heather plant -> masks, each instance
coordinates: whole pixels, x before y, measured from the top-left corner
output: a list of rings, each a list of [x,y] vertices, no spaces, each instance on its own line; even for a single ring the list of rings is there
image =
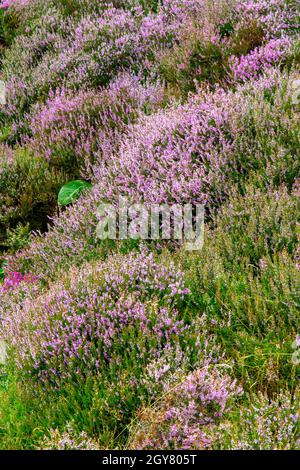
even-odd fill
[[[161,112],[145,118],[134,126],[110,162],[100,161],[94,171],[96,183],[88,197],[81,200],[56,221],[54,231],[49,234],[46,245],[42,239],[36,239],[36,247],[32,246],[38,257],[45,246],[41,260],[43,264],[49,254],[56,264],[47,265],[57,269],[66,262],[71,264],[75,260],[90,259],[98,248],[95,242],[95,230],[97,223],[97,207],[102,200],[115,202],[120,194],[127,196],[132,202],[159,203],[186,202],[201,203],[216,200],[221,196],[220,189],[223,179],[223,170],[227,155],[232,150],[227,121],[228,112],[226,108],[228,101],[227,96],[221,91],[215,96],[211,96],[211,105],[207,106],[201,99],[184,107]],[[56,231],[63,235],[66,245],[62,254],[61,236]],[[189,141],[181,138],[187,132],[190,136]],[[50,236],[54,242],[50,243]],[[171,165],[172,171],[168,171]]]
[[[287,38],[280,39],[275,39],[271,40],[265,45],[255,49],[247,55],[239,58],[233,56],[231,59],[230,68],[235,80],[242,81],[248,80],[249,78],[258,77],[262,70],[272,67],[277,63],[282,62],[286,55],[287,57],[291,47],[291,41]]]
[[[45,230],[49,221],[48,216],[54,213],[56,209],[56,203],[57,193],[60,187],[65,181],[65,177],[63,173],[50,168],[48,163],[40,158],[33,158],[32,153],[25,149],[18,149],[14,152],[9,148],[3,147],[0,159],[0,234],[1,244],[5,246],[7,235],[7,230],[14,229],[20,224],[26,225],[28,223],[31,230]]]
[[[234,359],[236,377],[240,377],[245,390],[256,387],[265,393],[279,392],[289,382],[292,391],[297,382],[299,374],[299,367],[293,365],[291,344],[299,328],[297,300],[299,269],[297,262],[297,250],[299,239],[298,199],[296,195],[289,195],[285,189],[266,194],[250,188],[244,197],[236,196],[228,202],[218,216],[215,228],[206,234],[206,243],[202,252],[184,259],[183,264],[191,294],[190,308],[206,316],[206,334],[214,331],[227,354]]]
[[[100,404],[99,388],[96,383],[92,386],[88,381],[82,383],[80,393],[77,386],[71,390],[70,387],[65,390],[60,389],[59,393],[55,394],[42,390],[36,386],[35,389],[29,387],[24,381],[20,384],[19,379],[14,373],[6,368],[5,372],[1,368],[0,379],[1,413],[0,418],[1,432],[0,449],[36,449],[43,448],[60,450],[64,446],[70,450],[75,448],[91,450],[98,446],[97,435],[101,438],[104,445],[97,448],[107,448],[108,442],[112,442],[106,430],[101,429],[101,419],[98,412]],[[103,411],[106,406],[103,402]],[[105,413],[101,415],[103,423],[103,417]]]
[[[282,392],[272,400],[261,394],[254,398],[249,406],[243,406],[241,410],[236,410],[234,415],[228,420],[221,424],[214,436],[216,440],[213,448],[244,450],[299,450],[299,439],[300,435],[299,422],[299,391],[296,389],[295,396],[291,398],[289,394]]]
[[[230,50],[235,57],[239,58],[247,55],[256,48],[260,48],[266,40],[266,34],[262,24],[255,19],[249,17],[247,22],[238,23],[238,25],[234,22],[228,24],[231,25],[232,29],[229,34],[225,37],[226,40],[224,42],[229,50]]]
[[[243,86],[238,87],[239,92],[236,96],[240,98],[239,104],[241,113],[232,112],[231,117],[231,124],[236,133],[236,151],[228,163],[232,177],[241,188],[245,177],[248,179],[249,175],[258,174],[259,184],[266,188],[273,185],[278,186],[285,183],[290,190],[299,174],[299,161],[298,157],[299,139],[299,123],[297,110],[293,103],[293,84],[298,76],[297,72],[289,75],[279,73],[277,69],[272,69],[257,80],[251,80]],[[247,101],[243,100],[244,93],[249,97]]]
[[[203,203],[207,205],[208,210],[220,205],[228,193],[231,183],[239,180],[241,186],[251,172],[259,170],[263,176],[267,173],[265,182],[269,181],[271,176],[275,184],[286,183],[292,185],[298,170],[297,149],[299,145],[299,125],[298,116],[292,102],[292,80],[272,70],[258,81],[253,81],[244,87],[240,86],[236,93],[226,92],[221,89],[213,93],[200,91],[186,105],[174,107],[142,119],[128,131],[127,136],[121,144],[118,154],[114,159],[112,168],[99,164],[98,169],[98,179],[105,182],[105,193],[111,201],[115,200],[117,194],[122,194],[135,202],[154,203]],[[271,137],[276,132],[277,140]],[[280,158],[284,154],[284,159]]]
[[[17,23],[18,19],[15,13],[5,11],[4,9],[0,9],[0,43],[1,47],[0,48],[0,58],[4,52],[5,48],[11,45],[16,35],[17,31]]]
[[[229,407],[233,397],[238,396],[241,391],[229,377],[220,373],[217,368],[204,367],[194,371],[186,376],[180,377],[180,381],[172,385],[157,402],[153,408],[140,409],[138,425],[133,429],[131,441],[129,441],[129,448],[136,449],[205,449],[212,445],[213,438],[207,434],[207,430],[211,431],[215,427]]]
[[[5,245],[7,250],[11,253],[14,253],[22,249],[29,244],[31,235],[29,222],[23,226],[20,222],[15,229],[7,229]]]
[[[0,449],[7,449],[294,449],[299,448],[299,211],[299,0],[262,0],[0,0],[0,75],[6,86],[6,105],[0,105]],[[102,216],[98,206],[108,203],[117,209],[122,196],[128,204],[143,203],[148,210],[152,204],[205,205],[205,238],[202,250],[186,251],[185,243],[173,240],[146,241],[146,246],[139,240],[100,240],[97,229]]]
[[[181,106],[146,117],[132,127],[119,150],[120,160],[116,156],[111,169],[99,164],[97,178],[106,181],[106,195],[113,201],[122,188],[122,194],[130,199],[147,203],[210,203],[221,196],[222,188],[222,171],[228,155],[232,150],[233,144],[227,120],[230,97],[221,90],[213,95],[206,94],[206,102],[200,98],[191,101],[185,106]],[[185,140],[184,135],[190,136]]]
[[[230,70],[228,60],[228,55],[218,42],[202,41],[198,39],[196,34],[196,37],[188,37],[183,44],[178,45],[170,51],[166,49],[160,53],[158,59],[161,76],[166,80],[169,89],[173,95],[186,97],[190,92],[194,92],[199,84],[203,83],[208,83],[212,86],[219,84],[226,85],[230,78]]]
[[[185,288],[181,273],[170,267],[157,265],[151,255],[142,255],[136,257],[132,255],[123,259],[114,258],[111,263],[87,268],[73,274],[64,287],[60,284],[52,288],[49,294],[39,300],[39,309],[33,308],[30,302],[11,318],[6,315],[4,328],[7,332],[6,341],[14,346],[22,364],[31,364],[31,373],[43,380],[58,383],[65,378],[84,376],[93,371],[105,371],[106,367],[119,367],[121,356],[125,360],[133,360],[138,356],[140,363],[147,361],[151,356],[156,355],[175,339],[183,335],[186,328],[176,309],[176,304],[189,292]],[[19,339],[15,341],[17,330]]]
[[[1,291],[4,292],[15,289],[17,287],[21,284],[24,283],[34,283],[38,279],[34,276],[29,275],[31,274],[27,274],[23,275],[22,273],[15,272],[13,273],[9,273],[6,278],[5,276],[4,282],[2,287],[1,285]]]
[[[208,215],[218,208],[227,198],[232,187],[236,185],[243,195],[249,177],[257,179],[257,185],[265,188],[287,184],[291,190],[298,172],[299,123],[297,111],[292,103],[294,75],[288,78],[283,74],[272,70],[261,78],[239,86],[236,93],[219,90],[214,93],[201,91],[186,104],[170,108],[142,118],[127,130],[125,138],[121,140],[118,152],[108,163],[100,160],[94,170],[95,185],[89,195],[80,199],[76,205],[54,220],[54,225],[45,238],[37,237],[27,251],[16,256],[9,262],[9,269],[17,271],[27,270],[53,277],[62,269],[92,258],[98,254],[101,246],[94,240],[97,221],[97,208],[100,202],[116,203],[123,194],[130,202],[157,203],[205,203]]]
[[[222,38],[215,25],[229,24],[228,20],[234,13],[234,1],[227,5],[222,1],[216,6],[206,0],[202,2],[185,2],[184,8],[175,2],[165,2],[156,13],[150,11],[146,14],[139,6],[125,11],[122,4],[112,5],[99,13],[93,12],[82,17],[71,14],[67,20],[62,9],[58,7],[57,2],[47,2],[43,10],[42,18],[32,20],[33,29],[25,34],[19,36],[3,62],[4,77],[8,82],[9,105],[3,117],[7,121],[14,120],[14,139],[18,134],[26,132],[22,117],[36,101],[45,101],[50,90],[66,86],[72,90],[102,85],[106,85],[124,68],[137,71],[137,65],[140,72],[147,75],[156,63],[155,55],[163,49],[167,49],[181,41],[186,31],[192,27],[197,35],[200,29],[205,37],[204,43],[198,41],[189,55],[188,65],[178,64],[187,82],[191,83],[196,72],[196,79],[218,81],[226,77],[227,63],[227,55],[219,45]],[[284,9],[288,19],[293,18],[293,7]],[[260,5],[254,17],[259,17],[264,8]],[[245,7],[248,15],[252,14],[250,9]],[[274,4],[274,14],[277,19],[277,11]],[[203,18],[207,18],[208,23],[203,24]],[[191,47],[187,44],[187,51]],[[284,28],[285,23],[279,26]],[[185,71],[181,66],[187,67]]]
[[[94,187],[85,197],[81,197],[75,205],[67,207],[60,217],[56,219],[53,227],[53,231],[48,232],[47,239],[47,243],[45,243],[45,238],[40,234],[34,238],[31,244],[23,250],[10,259],[11,264],[7,267],[9,270],[13,269],[23,271],[36,271],[42,273],[44,278],[55,280],[58,272],[66,271],[74,265],[82,265],[85,261],[89,261],[106,256],[105,250],[102,250],[102,246],[97,242],[95,232],[97,224],[97,208],[100,200],[98,189]],[[62,237],[64,240],[64,246],[62,252]],[[49,269],[45,269],[47,263]],[[52,260],[50,265],[48,259]]]
[[[144,110],[148,112],[155,108],[163,98],[163,89],[157,85],[143,87],[137,77],[127,74],[123,74],[110,84],[107,89],[96,91],[83,91],[72,95],[65,89],[53,91],[45,104],[37,108],[30,122],[30,133],[29,144],[37,156],[44,156],[52,166],[64,169],[69,175],[75,177],[79,176],[80,171],[92,177],[92,169],[98,160],[109,160],[112,154],[117,151],[118,144],[129,123],[133,122],[138,119],[138,114]]]
[[[62,40],[63,35],[67,33],[67,28],[59,11],[52,11],[50,10],[41,18],[34,20],[31,27],[27,27],[27,31],[22,34],[17,36],[11,48],[7,49],[3,59],[2,72],[3,77],[6,82],[7,94],[7,105],[5,109],[1,109],[1,121],[11,128],[6,140],[13,141],[19,135],[27,130],[23,117],[30,107],[35,91],[32,86],[34,78],[33,73],[38,64],[48,55],[52,55],[57,42]]]
[[[158,52],[157,59],[161,75],[165,79],[172,94],[186,97],[189,92],[195,92],[199,84],[204,82],[213,85],[227,83],[229,76],[228,53],[223,46],[223,29],[233,21],[235,1],[225,2],[212,2],[204,0],[200,2],[195,1],[179,2],[164,2],[164,7],[167,15],[172,14],[177,18],[178,38],[172,49],[165,49]]]
[[[99,433],[106,426],[116,426],[118,432],[128,423],[139,404],[144,402],[151,393],[145,385],[145,369],[149,362],[156,360],[166,351],[184,344],[188,340],[189,322],[180,313],[189,291],[185,287],[182,273],[172,265],[156,263],[153,255],[142,254],[119,258],[115,256],[106,264],[91,265],[79,271],[74,271],[62,281],[43,294],[37,295],[38,285],[32,287],[22,278],[22,287],[16,291],[2,287],[1,309],[3,336],[23,373],[32,380],[44,383],[51,394],[54,386],[59,387],[60,393],[81,386],[83,381],[94,380],[97,389]],[[12,317],[7,306],[9,299],[15,312]],[[190,339],[191,354],[195,347]],[[23,297],[19,295],[23,288]],[[16,334],[20,338],[15,342]]]
[[[184,7],[173,2],[166,2],[163,8],[169,9],[181,22],[181,41],[170,50],[166,49],[158,52],[158,60],[161,74],[167,81],[173,94],[186,96],[190,92],[196,90],[197,84],[205,82],[211,85],[221,84],[226,86],[233,81],[244,79],[248,79],[261,73],[264,69],[289,58],[291,40],[288,36],[294,37],[294,32],[299,21],[295,2],[286,3],[279,0],[267,6],[265,1],[257,1],[243,2],[241,6],[238,2],[211,2],[207,1],[199,2],[186,2]]]
[[[4,120],[14,119],[14,133],[24,133],[22,117],[36,101],[45,101],[51,89],[66,87],[72,90],[85,89],[92,87],[104,86],[122,70],[129,69],[137,72],[135,64],[141,64],[137,69],[142,72],[151,66],[151,59],[152,49],[159,48],[171,40],[166,35],[163,22],[160,17],[152,16],[144,18],[141,9],[135,13],[111,6],[103,11],[100,15],[93,14],[81,18],[72,17],[66,21],[59,10],[49,10],[40,22],[40,26],[34,28],[30,35],[20,35],[3,62],[3,69],[4,77],[7,81],[8,99],[9,105],[4,114]]]
[[[0,8],[4,8],[2,9],[14,7],[16,8],[21,7],[27,4],[30,0],[1,0]]]
[[[285,186],[265,192],[253,185],[248,185],[244,196],[238,194],[235,190],[227,204],[219,211],[214,222],[215,226],[214,234],[218,239],[218,247],[223,254],[229,266],[236,267],[245,262],[250,263],[253,268],[260,268],[260,260],[265,257],[271,260],[279,252],[286,250],[291,255],[295,254],[298,243],[298,234],[299,218],[298,214],[299,202],[296,187],[292,193],[288,192]]]
[[[91,439],[87,435],[84,431],[78,434],[72,429],[72,425],[68,424],[64,432],[60,432],[59,429],[51,429],[48,436],[41,441],[39,450],[99,450],[99,445],[96,441]]]
[[[206,334],[215,334],[226,356],[232,358],[236,377],[242,385],[244,390],[261,391],[270,396],[279,392],[281,388],[287,386],[291,392],[299,381],[299,368],[292,363],[293,350],[291,346],[299,327],[297,316],[297,295],[299,271],[295,268],[295,261],[284,254],[266,268],[262,276],[256,277],[248,273],[233,276],[224,270],[224,263],[220,259],[208,262],[201,259],[200,264],[194,264],[193,285],[189,284],[187,276],[187,282],[192,293],[190,306],[192,310],[206,316]],[[207,275],[202,272],[200,266],[208,271]]]
[[[241,3],[240,16],[240,24],[242,25],[250,21],[256,21],[261,25],[268,38],[284,36],[289,33],[293,33],[299,31],[299,17],[298,0],[292,0],[285,1],[279,0],[273,0],[269,3],[268,0],[248,0]]]

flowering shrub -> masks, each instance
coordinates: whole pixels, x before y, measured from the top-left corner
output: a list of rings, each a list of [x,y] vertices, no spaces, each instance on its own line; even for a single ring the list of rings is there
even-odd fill
[[[35,230],[45,230],[49,221],[48,216],[54,213],[56,208],[57,193],[66,180],[66,176],[61,170],[50,168],[50,166],[43,158],[34,158],[32,153],[25,148],[19,148],[15,150],[7,146],[1,148],[0,161],[0,239],[7,244],[6,238],[9,237],[9,230],[14,229],[20,224],[29,223],[30,229]]]
[[[157,355],[169,344],[183,335],[186,328],[176,309],[176,304],[190,292],[185,288],[182,273],[176,271],[174,267],[158,265],[151,255],[142,254],[136,257],[132,255],[127,258],[115,258],[108,265],[91,266],[81,271],[74,271],[65,285],[53,286],[48,294],[33,303],[28,302],[16,309],[13,317],[5,316],[6,341],[14,346],[23,367],[27,363],[31,364],[31,370],[41,379],[56,383],[67,377],[86,375],[91,372],[103,372],[111,364],[118,364],[123,360],[138,360],[142,363]]]
[[[24,113],[37,101],[45,101],[50,90],[63,87],[73,90],[84,89],[106,85],[121,71],[138,67],[142,74],[148,67],[150,72],[152,49],[160,48],[171,40],[165,31],[163,22],[159,16],[144,17],[141,8],[134,12],[110,6],[99,14],[94,13],[84,17],[79,20],[73,19],[66,21],[60,11],[47,10],[41,21],[41,27],[32,31],[30,35],[19,36],[14,46],[4,60],[4,77],[7,81],[8,108],[5,112],[8,118],[15,120],[15,132],[22,132]]]
[[[220,0],[217,2],[212,2],[208,0],[164,0],[159,13],[165,17],[165,22],[169,22],[171,30],[175,32],[177,38],[182,40],[188,31],[190,34],[197,33],[207,40],[217,40],[218,25],[223,21],[230,18],[234,14],[237,1],[235,0]]]
[[[282,392],[271,400],[262,394],[255,398],[249,407],[242,408],[232,423],[226,422],[222,424],[215,434],[216,440],[216,447],[237,450],[299,450],[300,445],[299,436],[299,391],[296,391],[296,395],[293,400],[288,394]]]
[[[208,96],[208,104],[203,103],[201,98],[183,107],[166,111],[162,111],[145,118],[129,130],[117,153],[109,161],[100,159],[93,170],[94,188],[86,198],[79,201],[75,208],[69,209],[56,222],[55,229],[60,235],[50,232],[45,246],[43,241],[37,239],[36,249],[32,244],[33,251],[43,249],[42,260],[46,260],[49,252],[52,262],[47,266],[55,268],[66,262],[71,264],[74,257],[82,259],[91,256],[91,247],[95,246],[95,228],[97,224],[96,209],[102,200],[118,201],[119,194],[126,196],[133,202],[143,201],[147,203],[186,202],[198,203],[218,200],[222,195],[222,186],[224,179],[224,169],[227,156],[233,149],[229,132],[228,107],[230,96],[221,91],[214,95]],[[64,253],[62,258],[62,247],[61,234],[63,234]],[[50,236],[54,242],[50,244]],[[182,138],[184,134],[189,138]]]
[[[253,77],[257,77],[264,69],[269,68],[282,61],[286,56],[289,50],[290,50],[291,42],[288,38],[283,38],[281,39],[274,39],[269,41],[266,45],[256,49],[249,54],[240,58],[235,57],[231,57],[231,71],[235,79],[239,81],[245,81]]]
[[[218,207],[226,197],[232,185],[243,175],[262,167],[266,175],[266,182],[273,179],[283,183],[294,180],[297,170],[297,126],[298,118],[296,112],[288,113],[291,90],[287,88],[286,76],[271,72],[260,79],[239,87],[237,93],[219,91],[214,94],[201,93],[186,105],[159,112],[141,120],[127,131],[127,136],[122,141],[117,155],[112,158],[109,165],[99,163],[94,169],[95,184],[91,192],[54,221],[54,225],[45,238],[37,236],[28,250],[9,260],[8,270],[42,273],[55,277],[60,268],[82,263],[82,259],[91,259],[98,249],[95,243],[95,231],[97,223],[97,207],[102,201],[117,202],[120,194],[134,202],[157,203],[206,203],[211,211],[214,204]],[[272,106],[265,98],[268,94],[274,97],[277,106]],[[253,109],[260,118],[253,120]],[[278,135],[277,141],[272,137],[276,131]],[[280,158],[285,153],[291,157]]]
[[[219,1],[214,3],[207,0],[199,1],[191,0],[183,2],[168,1],[159,6],[156,13],[149,11],[145,12],[141,7],[120,2],[118,7],[95,5],[93,1],[90,8],[84,1],[78,6],[80,13],[79,17],[72,17],[66,20],[63,8],[48,0],[43,7],[38,1],[36,8],[42,9],[42,15],[36,14],[33,27],[18,37],[12,48],[5,57],[3,67],[4,77],[7,82],[8,105],[4,114],[9,123],[13,122],[14,138],[27,131],[23,115],[37,102],[45,102],[51,89],[67,87],[73,91],[106,85],[122,70],[138,70],[144,75],[148,75],[158,68],[157,57],[163,50],[167,51],[188,35],[199,37],[200,30],[204,43],[196,55],[197,69],[203,71],[207,66],[206,61],[201,61],[202,49],[208,51],[207,56],[214,55],[213,47],[218,47],[222,38],[219,27],[230,23],[236,32],[246,24],[255,21],[264,26],[271,37],[278,36],[277,32],[287,31],[296,22],[297,16],[292,4],[286,5],[280,0],[273,1],[271,7],[267,8],[265,0],[239,3],[235,0],[229,2]],[[207,81],[214,72],[218,61],[213,61],[209,70],[199,76]],[[218,72],[216,80],[223,78],[224,74]],[[240,24],[236,17],[242,18]],[[273,31],[275,22],[277,30]],[[225,40],[225,48],[229,45]]]
[[[161,87],[155,86],[142,87],[137,76],[123,74],[110,84],[108,89],[98,91],[83,91],[72,95],[64,88],[51,93],[49,98],[45,104],[39,107],[33,116],[30,123],[31,137],[28,142],[37,155],[45,155],[47,160],[59,167],[65,167],[71,173],[82,167],[86,173],[93,163],[97,160],[110,160],[112,153],[116,150],[127,125],[137,119],[139,113],[144,109],[150,110],[157,106],[163,95]]]
[[[295,370],[292,360],[293,351],[291,346],[299,329],[299,321],[297,311],[298,284],[297,249],[299,242],[299,220],[298,199],[296,194],[289,194],[286,188],[265,192],[257,189],[257,184],[251,187],[246,187],[244,197],[235,192],[214,221],[214,229],[206,230],[206,241],[202,251],[189,259],[183,254],[182,261],[186,266],[187,284],[191,291],[191,303],[197,306],[197,312],[203,312],[202,318],[206,317],[204,330],[206,337],[210,334],[217,337],[220,344],[228,350],[229,356],[233,353],[236,363],[234,367],[236,377],[243,381],[244,391],[249,385],[251,394],[254,387],[271,397],[286,387],[288,382],[291,391],[297,386],[299,370]],[[212,301],[208,291],[217,299]],[[232,272],[238,272],[238,276],[232,276]],[[245,329],[240,328],[241,323]]]
[[[100,161],[94,170],[95,187],[86,198],[79,201],[75,208],[69,209],[55,223],[54,229],[48,234],[46,245],[42,239],[37,239],[31,247],[41,258],[43,264],[50,254],[51,264],[47,263],[49,269],[56,268],[63,263],[72,263],[72,259],[86,259],[91,256],[91,247],[95,247],[95,228],[97,224],[97,207],[102,200],[117,202],[120,194],[127,196],[132,202],[159,203],[213,203],[222,199],[225,180],[225,168],[227,157],[233,150],[229,127],[229,114],[228,109],[231,97],[221,91],[208,96],[205,104],[200,97],[184,106],[167,111],[162,111],[145,118],[129,130],[126,137],[121,144],[116,155],[108,163]],[[62,242],[65,246],[62,254]]]
[[[179,449],[276,449],[298,448],[299,366],[295,353],[299,339],[298,290],[299,258],[298,209],[299,183],[299,117],[296,92],[299,79],[299,0],[26,0],[0,0],[0,78],[6,82],[7,105],[0,107],[0,354],[0,412],[1,448],[92,449],[100,448]],[[101,202],[117,206],[121,195],[131,204],[204,204],[206,217],[205,242],[202,251],[189,253],[168,242],[148,244],[148,252],[138,240],[101,241],[95,237]],[[90,188],[65,209],[60,196],[74,179],[89,181]]]
[[[37,98],[38,90],[34,85],[35,81],[34,74],[39,64],[53,55],[57,44],[62,41],[64,36],[68,30],[61,12],[54,10],[45,10],[43,17],[37,17],[34,22],[32,28],[26,26],[23,34],[17,36],[11,48],[8,49],[3,60],[3,77],[6,82],[7,104],[4,110],[0,110],[3,117],[11,126],[11,135],[17,135],[18,133],[23,133],[28,130],[26,125],[25,114]],[[22,18],[24,14],[22,10],[22,12]]]
[[[241,24],[255,20],[262,26],[265,32],[268,37],[277,37],[293,31],[299,29],[299,14],[297,0],[286,1],[284,0],[245,0],[239,5],[240,11]]]
[[[138,124],[131,128],[126,139],[120,147],[119,152],[120,158],[115,158],[112,167],[106,167],[99,165],[97,177],[99,181],[105,181],[106,193],[110,200],[114,200],[122,187],[122,193],[130,199],[149,203],[210,203],[216,198],[220,197],[222,185],[222,177],[228,154],[234,150],[228,124],[228,108],[230,104],[230,97],[221,91],[213,95],[206,95],[205,102],[201,99],[189,102],[186,106],[179,107],[166,112],[162,111],[142,120]]]
[[[30,0],[1,0],[0,7],[1,8],[5,8],[16,7],[23,6],[29,3]]]
[[[262,257],[272,257],[285,249],[293,256],[298,245],[297,232],[297,225],[299,221],[298,212],[298,197],[293,191],[290,195],[285,187],[265,193],[253,187],[247,187],[247,192],[244,198],[234,192],[228,204],[219,211],[216,222],[217,227],[214,234],[218,239],[218,247],[226,254],[227,262],[240,265],[243,259],[250,261],[252,265],[258,265]],[[245,233],[247,233],[247,243],[242,242]]]
[[[73,429],[71,424],[68,424],[64,432],[60,432],[57,428],[56,430],[50,429],[49,436],[45,437],[41,443],[41,448],[38,450],[99,450],[99,447],[96,441],[88,437],[84,431],[78,434],[75,433]]]
[[[4,292],[17,287],[22,283],[34,283],[37,279],[37,277],[30,274],[24,274],[17,272],[11,272],[13,273],[8,273],[7,277],[5,278],[4,283],[2,287],[0,287]]]
[[[138,426],[134,428],[132,440],[130,444],[131,449],[204,449],[212,445],[213,439],[206,431],[213,428],[227,410],[233,397],[238,396],[242,390],[227,376],[222,376],[216,368],[206,367],[197,370],[182,378],[180,383],[172,386],[165,392],[163,397],[153,409],[145,409],[140,412]]]

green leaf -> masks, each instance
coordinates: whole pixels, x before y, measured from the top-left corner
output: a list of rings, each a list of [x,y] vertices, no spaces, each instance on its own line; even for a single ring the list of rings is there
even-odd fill
[[[221,38],[228,37],[234,32],[234,28],[230,22],[226,22],[228,23],[218,25],[219,27],[220,34]]]
[[[4,267],[5,267],[7,263],[4,261],[0,266],[0,279],[3,279],[4,277]]]
[[[92,188],[91,187],[91,183],[84,181],[80,180],[76,180],[68,183],[62,187],[58,195],[58,204],[62,207],[66,206],[72,203],[79,198],[79,197],[83,190]]]

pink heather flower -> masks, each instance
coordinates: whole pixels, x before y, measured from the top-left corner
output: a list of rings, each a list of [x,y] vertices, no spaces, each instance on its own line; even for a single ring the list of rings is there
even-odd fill
[[[266,269],[268,265],[266,261],[267,260],[261,259],[260,258],[259,265],[262,270]]]
[[[174,265],[166,266],[156,263],[153,254],[143,254],[124,257],[115,256],[106,264],[91,265],[79,271],[72,271],[66,284],[60,282],[52,286],[48,292],[32,301],[30,297],[13,306],[14,314],[11,315],[5,305],[5,294],[10,292],[3,292],[3,302],[4,310],[0,309],[5,339],[9,345],[15,348],[21,367],[28,365],[31,371],[36,373],[40,379],[58,383],[61,377],[69,377],[73,374],[87,374],[116,361],[120,361],[125,350],[129,354],[138,354],[141,362],[156,358],[179,337],[184,335],[187,327],[181,319],[175,306],[181,301],[182,294],[172,291],[175,284],[182,293],[185,289],[183,273],[177,270]],[[169,304],[169,308],[159,306],[163,298],[165,306]]]
[[[298,14],[299,4],[298,0],[293,1],[279,0],[245,0],[247,1],[238,2],[237,5],[242,24],[255,20],[261,25],[267,37],[270,38],[280,37],[289,33],[299,27],[299,21]]]
[[[3,291],[3,292],[7,291],[12,290],[17,287],[24,283],[31,284],[35,283],[38,279],[37,276],[35,276],[31,274],[23,274],[19,272],[10,272],[5,279],[2,288],[0,287]]]
[[[25,139],[38,155],[44,155],[50,161],[63,158],[64,154],[73,157],[84,170],[88,174],[91,163],[98,159],[110,159],[113,151],[117,151],[118,145],[128,125],[136,120],[146,104],[151,107],[155,108],[163,97],[162,88],[159,83],[155,85],[149,84],[142,86],[138,77],[128,73],[123,73],[110,83],[107,89],[102,88],[98,90],[82,90],[76,93],[63,88],[51,92],[45,104],[37,106],[30,122],[31,137]]]
[[[294,449],[299,447],[299,394],[296,390],[295,396],[292,397],[291,394],[282,392],[275,396],[271,399],[261,393],[254,397],[251,404],[245,407],[240,410],[239,423],[232,426],[232,423],[221,423],[219,427],[213,433],[219,444],[218,448],[223,449],[225,439],[227,448],[234,450],[279,450]]]
[[[245,84],[238,84],[236,93],[219,90],[214,93],[200,92],[189,100],[186,105],[175,106],[141,118],[133,125],[128,127],[118,147],[118,151],[112,153],[111,158],[102,163],[101,157],[92,169],[93,189],[73,206],[69,207],[60,217],[55,217],[48,233],[43,236],[36,236],[28,249],[8,258],[8,271],[23,271],[30,264],[29,272],[56,280],[58,271],[68,269],[74,265],[81,265],[83,260],[90,259],[92,250],[96,250],[95,235],[97,223],[97,208],[100,202],[107,201],[117,204],[121,195],[127,197],[129,202],[160,203],[205,203],[209,206],[225,199],[231,179],[231,170],[238,140],[249,122],[243,118],[257,103],[252,96],[263,96],[264,92],[275,87],[281,88],[286,81],[286,77],[277,70],[269,69],[257,80],[252,79]],[[249,140],[249,153],[255,143]],[[276,120],[277,109],[273,109]],[[274,124],[270,120],[270,128]]]
[[[25,5],[29,3],[30,0],[1,0],[0,7],[1,8],[19,7],[25,6]]]
[[[231,71],[236,81],[245,81],[252,78],[257,78],[262,71],[276,65],[286,57],[290,49],[291,43],[291,39],[287,38],[273,39],[263,46],[255,49],[247,55],[240,58],[233,56],[231,57],[230,62]]]
[[[163,397],[153,409],[149,410],[142,415],[141,427],[134,430],[134,434],[132,446],[139,449],[204,449],[210,447],[213,442],[213,437],[207,432],[216,429],[220,419],[230,408],[231,400],[242,393],[242,389],[226,375],[222,375],[215,366],[204,366],[187,375],[180,378],[180,382],[177,386],[171,383],[168,389],[164,391]]]

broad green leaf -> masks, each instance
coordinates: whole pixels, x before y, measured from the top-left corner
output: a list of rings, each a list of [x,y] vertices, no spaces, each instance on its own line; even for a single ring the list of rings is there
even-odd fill
[[[84,189],[90,189],[91,187],[91,183],[84,181],[80,180],[76,180],[68,183],[62,187],[58,195],[58,204],[62,207],[66,206],[72,203],[79,198],[80,195]]]

